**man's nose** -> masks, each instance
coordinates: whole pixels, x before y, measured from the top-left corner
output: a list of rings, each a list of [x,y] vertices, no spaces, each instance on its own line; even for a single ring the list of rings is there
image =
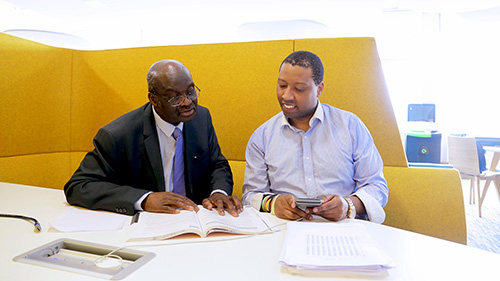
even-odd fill
[[[181,104],[179,105],[182,106],[189,106],[193,101],[187,96],[185,96]]]
[[[293,99],[293,95],[292,90],[288,87],[285,89],[284,90],[282,94],[282,98],[285,100],[291,100]]]

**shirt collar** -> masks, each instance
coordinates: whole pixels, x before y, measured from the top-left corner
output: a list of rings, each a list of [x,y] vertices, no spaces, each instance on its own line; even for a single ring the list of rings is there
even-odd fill
[[[324,120],[324,112],[320,102],[318,99],[318,104],[314,113],[309,122],[309,127],[311,128],[314,126],[315,122],[315,120],[317,120],[321,122]],[[282,118],[281,127],[285,127],[286,126],[290,128],[290,129],[297,130],[297,129],[290,124],[288,118],[283,114]]]
[[[153,112],[155,120],[156,125],[165,135],[169,137],[172,136],[173,133],[176,127],[180,129],[182,132],[183,126],[183,122],[181,122],[176,126],[172,125],[172,124],[167,122],[160,117],[153,106]]]

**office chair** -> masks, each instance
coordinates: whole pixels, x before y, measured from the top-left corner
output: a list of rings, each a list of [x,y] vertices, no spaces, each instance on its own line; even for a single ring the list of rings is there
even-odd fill
[[[462,178],[471,180],[470,187],[470,198],[469,203],[471,204],[475,203],[475,190],[477,189],[479,217],[482,217],[481,208],[487,191],[492,180],[495,186],[500,199],[500,172],[490,171],[488,170],[481,172],[479,162],[478,152],[475,138],[471,137],[455,136],[448,136],[448,141],[449,163],[455,167],[459,171]],[[480,184],[481,180],[485,180],[485,186],[481,195]]]

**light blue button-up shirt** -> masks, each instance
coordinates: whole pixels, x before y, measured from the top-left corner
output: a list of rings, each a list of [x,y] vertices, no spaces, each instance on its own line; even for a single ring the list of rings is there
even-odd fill
[[[288,193],[298,197],[320,198],[327,194],[338,194],[344,197],[354,194],[362,201],[371,221],[382,223],[385,219],[385,213],[383,207],[387,204],[388,196],[388,190],[387,183],[383,175],[383,162],[370,134],[363,122],[354,114],[328,105],[320,103],[309,123],[310,127],[306,132],[291,126],[282,112],[276,115],[258,128],[251,137],[246,148],[246,166],[243,190],[243,203],[259,209],[263,194],[270,193]]]

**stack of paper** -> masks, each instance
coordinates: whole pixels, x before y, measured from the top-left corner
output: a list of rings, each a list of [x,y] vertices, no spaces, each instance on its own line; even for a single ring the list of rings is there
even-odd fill
[[[292,269],[301,270],[320,270],[335,271],[347,273],[378,273],[387,271],[391,266],[391,259],[378,248],[372,238],[368,233],[364,225],[355,223],[307,222],[289,222],[287,226],[287,230],[280,258],[280,263]]]

